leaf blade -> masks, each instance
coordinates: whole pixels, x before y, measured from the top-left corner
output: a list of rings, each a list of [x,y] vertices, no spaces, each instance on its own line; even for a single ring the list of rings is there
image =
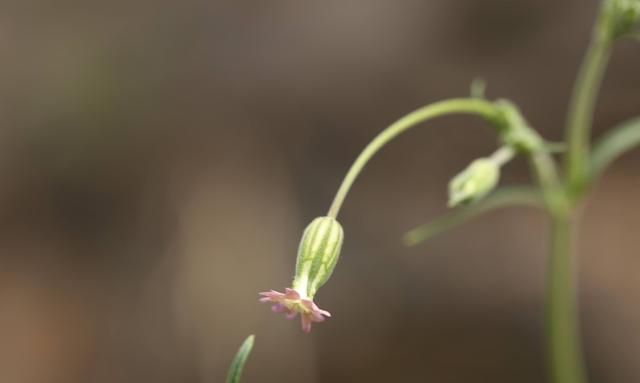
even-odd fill
[[[251,335],[247,337],[239,349],[231,363],[228,372],[226,383],[239,383],[240,379],[244,366],[253,347],[255,336]]]
[[[640,145],[640,117],[636,117],[621,124],[606,133],[603,137],[598,140],[594,146],[591,162],[591,179],[594,180],[599,177],[610,164],[625,153]]]
[[[506,187],[497,190],[490,195],[476,203],[456,209],[432,221],[417,227],[407,232],[403,237],[404,244],[408,246],[414,246],[422,242],[432,238],[450,229],[460,225],[484,213],[492,210],[514,206],[519,206],[544,207],[544,201],[540,192],[536,189],[532,187]]]

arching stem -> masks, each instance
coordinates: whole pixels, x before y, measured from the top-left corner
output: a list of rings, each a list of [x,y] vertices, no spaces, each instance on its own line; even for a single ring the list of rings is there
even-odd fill
[[[400,119],[384,130],[369,143],[361,153],[351,167],[345,177],[332,203],[327,215],[336,218],[345,199],[351,187],[358,176],[370,159],[384,146],[389,142],[402,133],[420,123],[436,117],[452,114],[475,114],[490,120],[496,113],[496,108],[493,103],[482,99],[466,98],[459,99],[452,99],[434,103],[416,110]]]

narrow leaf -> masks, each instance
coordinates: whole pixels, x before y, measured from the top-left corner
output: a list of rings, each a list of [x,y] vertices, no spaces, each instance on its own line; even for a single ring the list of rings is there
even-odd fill
[[[254,335],[250,335],[243,343],[238,351],[235,356],[230,366],[227,377],[226,383],[239,383],[243,368],[250,353],[253,347],[254,341]]]
[[[594,146],[591,163],[591,175],[592,179],[596,179],[612,162],[622,155],[640,144],[640,116],[625,122],[613,129],[607,132],[603,137],[598,140]]]
[[[403,238],[403,242],[408,246],[414,246],[421,242],[434,237],[448,230],[466,222],[475,217],[489,211],[501,208],[520,205],[525,206],[540,207],[544,207],[544,202],[541,194],[537,189],[530,187],[508,187],[499,189],[485,198],[473,204],[461,207],[453,210],[448,214],[437,218],[433,221],[417,227],[406,233]]]

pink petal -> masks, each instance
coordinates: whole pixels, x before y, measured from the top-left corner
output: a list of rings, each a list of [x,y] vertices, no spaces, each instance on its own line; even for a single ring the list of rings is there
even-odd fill
[[[280,304],[276,304],[271,307],[273,308],[271,308],[273,312],[280,313],[287,311],[287,309],[284,305]]]
[[[266,292],[261,292],[258,294],[262,297],[258,300],[263,303],[268,302],[280,303],[284,301],[285,299],[285,294],[283,294],[273,290]]]
[[[311,320],[315,322],[323,322],[325,319],[326,318],[319,313],[317,312],[310,312],[309,315],[311,316]]]
[[[330,312],[329,312],[325,310],[318,309],[318,311],[317,312],[326,317],[331,317],[331,316]]]
[[[303,300],[302,299],[302,304],[309,310],[314,314],[314,317],[323,315],[327,317],[331,317],[331,315],[328,311],[320,309],[313,301],[307,299]]]
[[[306,315],[301,315],[301,320],[302,328],[305,333],[309,333],[311,330],[311,326],[312,322],[308,316]]]
[[[274,290],[270,290],[272,291],[265,292],[261,292],[258,294],[264,297],[275,298],[280,298],[285,296],[285,294],[278,292]]]
[[[286,287],[284,297],[285,295],[286,299],[295,300],[299,300],[300,298],[300,297],[299,293],[295,290],[290,288],[287,288]]]

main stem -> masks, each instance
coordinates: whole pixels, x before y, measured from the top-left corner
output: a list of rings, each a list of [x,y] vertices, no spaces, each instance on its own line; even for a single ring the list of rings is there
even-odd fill
[[[567,190],[561,188],[553,160],[547,152],[534,153],[531,159],[532,166],[538,178],[552,222],[551,245],[547,274],[546,305],[546,324],[550,371],[553,383],[585,383],[586,379],[581,348],[579,325],[579,321],[577,313],[576,284],[572,253],[572,226],[575,207],[567,195]]]
[[[551,255],[548,266],[547,305],[547,325],[552,382],[557,383],[585,383],[586,379],[580,341],[577,310],[574,273],[574,265],[572,261],[572,219],[570,213],[552,212]]]
[[[612,3],[604,0],[600,11],[587,52],[578,74],[570,103],[566,130],[568,151],[565,161],[566,178],[563,192],[565,201],[564,208],[557,209],[553,206],[549,206],[552,219],[552,245],[548,273],[547,300],[547,324],[551,371],[553,383],[583,383],[587,381],[581,348],[577,304],[572,256],[572,223],[577,204],[583,195],[590,175],[590,137],[596,100],[611,52],[611,48],[614,38],[611,31],[613,26]]]
[[[434,103],[419,109],[403,117],[384,130],[373,139],[361,153],[349,170],[335,196],[327,215],[336,218],[343,203],[352,185],[369,160],[386,144],[398,135],[424,121],[440,116],[451,114],[477,114],[489,119],[495,115],[496,111],[495,106],[490,102],[482,99],[472,98],[462,98],[458,99],[452,99]]]

